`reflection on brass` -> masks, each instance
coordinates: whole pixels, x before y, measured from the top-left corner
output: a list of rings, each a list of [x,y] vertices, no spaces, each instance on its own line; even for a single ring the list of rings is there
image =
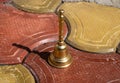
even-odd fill
[[[53,66],[59,68],[64,68],[69,66],[72,62],[72,58],[70,54],[68,53],[67,46],[65,43],[63,39],[63,29],[64,17],[63,12],[65,12],[61,9],[60,11],[59,9],[59,40],[57,44],[54,49],[53,54],[52,52],[48,60],[48,62]]]
[[[61,1],[62,0],[13,0],[13,5],[18,8],[25,11],[39,13],[53,12],[54,12],[59,5],[60,5]]]
[[[28,70],[28,69],[21,65],[13,65],[9,66],[10,65],[6,66],[0,66],[0,83],[35,83],[35,81],[33,77],[29,71]]]
[[[73,46],[79,49],[91,52],[103,53],[114,52],[116,51],[116,47],[117,47],[120,41],[120,9],[96,4],[94,3],[81,2],[71,3],[68,2],[61,5],[60,10],[61,8],[64,9],[66,12],[64,14],[67,19],[68,19],[70,26],[70,33],[67,39],[67,42],[71,44]]]

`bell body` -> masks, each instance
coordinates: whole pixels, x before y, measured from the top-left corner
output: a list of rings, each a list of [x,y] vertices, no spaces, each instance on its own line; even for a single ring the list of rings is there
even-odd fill
[[[54,50],[51,54],[48,60],[49,64],[55,67],[60,68],[64,68],[69,66],[72,62],[72,58],[70,54],[68,53],[67,48],[65,43],[63,42],[61,46],[59,43],[55,46]]]

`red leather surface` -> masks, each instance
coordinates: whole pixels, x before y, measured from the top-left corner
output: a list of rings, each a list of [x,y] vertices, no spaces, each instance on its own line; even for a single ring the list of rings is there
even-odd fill
[[[0,0],[0,2],[5,2],[9,0],[7,0]]]
[[[35,77],[36,77],[38,83],[40,82],[41,83],[120,83],[120,57],[119,55],[114,53],[108,54],[96,54],[83,52],[75,49],[71,47],[68,47],[68,49],[70,53],[73,57],[73,62],[68,68],[62,69],[58,69],[51,66],[47,63],[47,59],[50,54],[51,51],[53,51],[53,48],[55,44],[55,42],[49,42],[48,40],[48,43],[42,44],[38,46],[38,47],[34,49],[32,53],[28,54],[28,57],[25,59],[24,64],[35,73]]]
[[[0,5],[0,64],[9,64],[20,63],[30,50],[36,47],[40,44],[44,42],[44,43],[49,40],[41,41],[39,41],[46,37],[49,37],[53,35],[57,35],[50,41],[53,41],[57,39],[58,29],[58,19],[57,15],[53,13],[45,14],[36,14],[26,13],[22,11],[20,11],[10,6]],[[26,48],[26,50],[23,50],[23,48]]]
[[[75,49],[69,46],[69,48],[68,46],[69,51],[73,57],[73,63],[68,68],[62,69],[58,69],[51,66],[47,63],[47,59],[49,55],[53,50],[53,48],[56,42],[58,34],[58,19],[57,15],[53,13],[47,14],[36,14],[26,13],[22,11],[20,11],[10,6],[0,5],[0,64],[9,64],[22,63],[32,71],[34,76],[35,76],[37,83],[120,83],[120,57],[119,55],[115,53],[107,54],[96,54],[84,52]],[[65,33],[67,32],[66,28],[64,28]]]

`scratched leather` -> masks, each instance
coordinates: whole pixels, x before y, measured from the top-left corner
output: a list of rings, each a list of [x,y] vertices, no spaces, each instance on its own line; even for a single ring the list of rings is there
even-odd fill
[[[118,83],[120,82],[119,78],[120,80],[120,58],[119,54],[114,53],[106,54],[99,54],[84,52],[76,49],[68,45],[68,48],[67,48],[69,52],[72,56],[73,58],[73,62],[69,67],[62,69],[55,68],[51,66],[47,63],[48,59],[48,58],[50,54],[53,50],[56,43],[56,40],[55,42],[47,41],[47,43],[45,44],[41,44],[37,47],[35,48],[33,53],[27,54],[29,55],[25,60],[24,64],[29,66],[34,72],[35,73],[36,73],[35,77],[37,77],[37,81],[41,83],[108,83],[113,82]]]
[[[41,43],[46,42],[46,40],[42,42],[42,38],[48,38],[49,41],[49,38],[47,37],[54,35],[54,38],[50,39],[53,41],[57,39],[58,29],[58,18],[56,14],[55,13],[45,14],[37,14],[27,13],[23,11],[17,10],[17,9],[13,7],[0,4],[0,63],[2,64],[6,64],[21,63],[24,58],[30,50],[32,50],[36,45],[37,47],[37,43]],[[17,48],[16,46],[17,44]],[[22,44],[22,48],[21,46]],[[27,50],[26,48],[27,46]],[[65,32],[66,34],[66,31]]]

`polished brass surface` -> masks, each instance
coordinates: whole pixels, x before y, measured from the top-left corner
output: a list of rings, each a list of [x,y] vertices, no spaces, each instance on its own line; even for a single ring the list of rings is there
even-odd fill
[[[59,68],[64,68],[69,66],[72,62],[72,58],[67,49],[67,46],[64,41],[63,36],[63,28],[64,18],[64,14],[63,16],[64,11],[62,10],[63,9],[59,10],[59,40],[57,44],[54,49],[54,50],[51,54],[48,60],[49,63],[53,66]]]
[[[67,42],[76,48],[78,48],[78,49],[90,52],[103,53],[116,52],[116,48],[120,42],[120,9],[96,4],[95,3],[79,2],[72,3],[68,2],[64,3],[60,6],[60,9],[64,9],[65,13],[64,14],[67,19],[68,19],[70,26],[69,30],[70,32],[67,38]]]
[[[61,1],[62,0],[11,0],[13,1],[13,5],[18,8],[25,11],[37,13],[41,13],[54,12],[59,5],[60,5]]]
[[[6,65],[8,66],[0,66],[0,83],[35,83],[34,77],[32,75],[28,70],[29,69],[25,68],[23,65],[10,65],[12,66]]]

